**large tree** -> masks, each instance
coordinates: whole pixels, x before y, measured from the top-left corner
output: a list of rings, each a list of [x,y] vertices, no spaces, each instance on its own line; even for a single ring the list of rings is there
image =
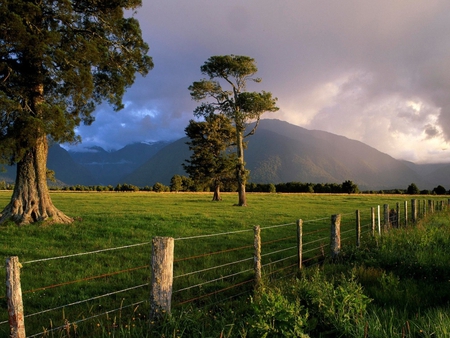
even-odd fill
[[[211,114],[206,116],[204,121],[197,121],[191,120],[185,130],[186,135],[191,139],[187,143],[192,153],[190,158],[183,166],[185,170],[194,181],[198,184],[207,184],[212,186],[214,192],[213,197],[213,201],[221,201],[220,192],[221,187],[231,181],[236,180],[233,174],[235,165],[235,153],[230,152],[230,148],[233,146],[235,138],[235,130],[226,116],[222,115]]]
[[[17,164],[17,176],[11,201],[1,213],[0,223],[10,219],[20,224],[30,223],[49,219],[58,223],[69,223],[73,220],[54,207],[48,191],[46,174],[47,170],[48,139],[59,143],[80,141],[74,130],[80,123],[91,124],[94,120],[93,113],[96,106],[105,100],[117,110],[123,108],[122,98],[126,89],[133,83],[137,72],[145,75],[153,66],[152,59],[147,55],[148,46],[143,40],[138,21],[131,16],[124,15],[142,5],[140,0],[1,0],[0,6],[0,158],[3,163]]]
[[[236,139],[236,149],[237,159],[235,164],[238,187],[238,206],[247,206],[245,188],[247,175],[244,159],[244,138],[254,134],[263,113],[277,111],[276,100],[269,91],[253,92],[246,91],[247,81],[261,82],[260,78],[253,77],[257,71],[256,61],[252,58],[247,56],[231,55],[211,56],[201,67],[201,73],[209,77],[193,83],[189,88],[191,97],[198,102],[203,101],[194,111],[194,116],[207,116],[211,114],[220,114],[227,117],[234,124]],[[251,122],[255,122],[254,126],[245,135],[246,129]]]

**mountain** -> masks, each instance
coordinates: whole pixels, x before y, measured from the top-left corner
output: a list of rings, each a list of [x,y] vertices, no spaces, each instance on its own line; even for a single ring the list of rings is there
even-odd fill
[[[123,181],[123,178],[134,171],[138,168],[161,149],[169,143],[163,141],[151,143],[136,143],[128,145],[121,149],[116,151],[108,152],[100,147],[93,147],[85,148],[84,151],[69,151],[70,156],[78,163],[84,167],[94,179],[97,185],[111,185],[115,186],[119,183],[130,183]]]
[[[59,185],[69,184],[70,185],[94,185],[96,181],[89,171],[80,164],[73,160],[67,151],[58,144],[50,145],[48,155],[47,168],[55,172],[55,177]],[[9,183],[14,183],[16,174],[16,166],[6,166],[6,172],[0,174],[0,180],[4,180]]]
[[[352,180],[362,189],[380,189],[405,188],[413,182],[420,186],[426,186],[426,182],[419,174],[404,163],[360,142],[326,132],[306,129],[278,120],[262,120],[255,134],[248,138],[248,147],[245,153],[246,168],[250,170],[249,182],[262,183],[275,183],[296,181],[318,183],[341,183],[346,180]],[[172,176],[176,174],[186,175],[181,165],[190,155],[187,144],[188,138],[183,138],[169,145],[161,150],[134,172],[124,178],[125,182],[141,186],[146,185],[152,185],[157,182],[169,184]]]
[[[405,189],[413,182],[421,189],[430,189],[442,184],[446,189],[450,189],[450,164],[415,164],[411,162],[397,160],[361,142],[327,132],[302,128],[283,121],[266,119],[261,121],[255,135],[248,138],[248,146],[245,152],[246,167],[250,172],[249,182],[260,183],[300,182],[309,183],[341,183],[349,179],[357,184],[361,190]],[[116,185],[120,183],[128,183],[143,187],[152,185],[158,182],[168,185],[174,174],[186,175],[181,165],[191,156],[187,143],[189,138],[183,138],[174,142],[138,143],[128,145],[117,151],[106,151],[99,147],[86,148],[82,151],[67,151],[58,145],[54,145],[49,149],[48,168],[54,170],[58,180],[68,185]],[[15,167],[8,167],[7,173],[0,173],[0,179],[13,183],[15,176]]]

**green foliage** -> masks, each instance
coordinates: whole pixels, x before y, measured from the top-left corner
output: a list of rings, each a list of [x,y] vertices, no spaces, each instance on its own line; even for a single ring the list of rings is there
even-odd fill
[[[411,183],[408,187],[407,190],[407,194],[413,195],[420,194],[420,190],[419,189],[415,183]]]
[[[122,98],[126,89],[134,82],[136,71],[144,75],[153,67],[152,59],[147,55],[149,47],[142,39],[138,21],[133,17],[124,18],[124,10],[134,10],[142,4],[140,0],[108,1],[41,1],[37,2],[21,0],[1,1],[0,8],[0,103],[1,108],[0,131],[0,160],[12,163],[19,161],[27,149],[34,146],[38,138],[47,135],[57,142],[76,142],[80,140],[75,134],[75,127],[81,123],[90,124],[94,119],[92,113],[97,105],[106,100],[117,110],[123,107]]]
[[[235,140],[235,131],[229,119],[222,115],[211,114],[206,116],[204,121],[198,122],[191,120],[185,130],[186,134],[191,140],[187,143],[192,152],[189,160],[186,160],[187,164],[183,164],[184,169],[197,186],[207,185],[211,185],[214,190],[221,188],[229,182],[236,180],[234,175],[236,156],[231,150]]]
[[[351,194],[352,193],[358,193],[359,191],[358,187],[356,184],[349,180],[348,180],[342,183],[342,192],[345,193]]]
[[[298,297],[294,300],[286,298],[278,288],[266,288],[259,291],[259,294],[252,303],[252,308],[254,312],[254,318],[251,323],[252,329],[250,332],[250,337],[259,337],[263,338],[270,337],[305,337],[310,337],[304,331],[308,317],[308,311],[301,305]]]
[[[168,192],[170,191],[170,187],[166,186],[163,184],[159,182],[156,182],[153,186],[152,190],[155,192]]]
[[[433,193],[435,193],[437,195],[444,195],[448,192],[447,191],[442,185],[439,185],[433,189]]]
[[[179,175],[175,175],[171,178],[170,187],[170,191],[176,191],[174,192],[182,191],[183,189],[183,180],[181,176]]]
[[[194,116],[207,118],[216,114],[227,118],[234,127],[235,135],[236,157],[235,169],[238,183],[239,201],[238,205],[246,205],[245,186],[248,172],[245,168],[244,155],[244,138],[254,134],[259,123],[262,114],[266,112],[275,112],[280,108],[276,107],[277,99],[272,97],[271,93],[263,91],[259,93],[246,91],[247,81],[261,82],[261,79],[253,77],[257,71],[255,60],[249,56],[231,55],[212,56],[201,67],[201,72],[210,78],[195,82],[188,88],[192,99],[199,102],[204,101],[194,111]],[[248,123],[256,121],[253,128],[248,134],[243,135]],[[227,85],[228,89],[223,88],[220,81]]]

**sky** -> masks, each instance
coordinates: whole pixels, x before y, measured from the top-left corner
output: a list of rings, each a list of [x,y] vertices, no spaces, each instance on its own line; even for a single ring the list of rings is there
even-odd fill
[[[96,121],[90,126],[80,126],[77,130],[83,140],[77,149],[97,145],[109,150],[117,149],[134,142],[149,142],[161,140],[175,140],[185,136],[184,131],[198,103],[191,100],[188,89],[189,85],[203,78],[199,68],[210,56],[232,54],[249,56],[255,59],[262,82],[251,86],[250,91],[270,91],[277,98],[278,112],[264,114],[262,118],[275,118],[309,129],[323,130],[363,142],[395,158],[420,163],[450,162],[450,1],[446,0],[242,0],[145,0],[135,15],[140,23],[144,40],[148,43],[155,67],[145,78],[138,75],[134,84],[124,96],[125,108],[117,113],[108,105],[100,105],[95,112]]]

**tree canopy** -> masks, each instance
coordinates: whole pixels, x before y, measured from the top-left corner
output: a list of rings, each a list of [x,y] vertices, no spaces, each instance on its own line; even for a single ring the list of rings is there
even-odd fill
[[[235,168],[236,154],[230,151],[234,143],[235,139],[235,131],[229,119],[223,115],[210,114],[206,116],[204,121],[199,122],[191,120],[185,130],[186,134],[191,140],[187,143],[192,153],[191,157],[183,166],[185,170],[196,183],[211,185],[214,191],[213,200],[217,201],[220,200],[220,191],[221,187],[228,182],[235,180],[234,173]]]
[[[204,117],[214,114],[219,114],[229,118],[235,128],[236,136],[236,179],[238,183],[239,200],[237,205],[246,206],[245,188],[247,173],[244,160],[244,138],[254,134],[259,123],[262,114],[266,112],[274,112],[278,110],[275,99],[270,92],[247,92],[247,82],[252,81],[258,83],[262,80],[254,76],[258,70],[254,59],[248,56],[232,55],[223,56],[211,56],[201,67],[201,73],[209,78],[192,83],[189,88],[192,99],[203,102],[194,110],[194,115],[198,117]],[[255,121],[254,127],[248,133],[244,134],[248,125]]]
[[[147,55],[148,45],[143,41],[138,21],[134,17],[124,17],[124,10],[133,10],[141,5],[141,0],[100,0],[96,1],[48,0],[33,1],[27,0],[5,0],[0,3],[0,118],[0,159],[3,163],[18,164],[16,183],[11,203],[4,209],[0,222],[10,217],[19,223],[27,223],[53,217],[54,221],[71,222],[54,208],[48,195],[45,177],[48,147],[47,137],[56,142],[80,142],[74,128],[83,123],[90,125],[94,120],[93,113],[97,105],[105,101],[112,105],[116,111],[123,108],[122,99],[126,89],[135,81],[136,72],[146,75],[153,66],[151,57]]]

